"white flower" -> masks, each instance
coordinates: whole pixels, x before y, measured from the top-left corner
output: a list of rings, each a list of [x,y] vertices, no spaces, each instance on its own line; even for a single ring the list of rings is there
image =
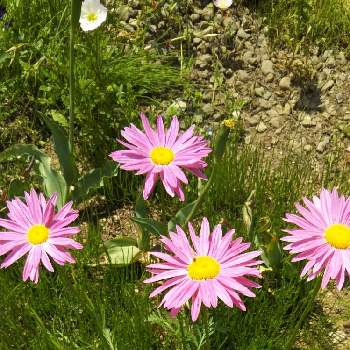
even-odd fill
[[[226,10],[227,9],[232,5],[233,1],[231,0],[214,0],[214,5],[219,8],[223,10]]]
[[[79,18],[80,25],[83,31],[89,31],[93,30],[97,28],[106,20],[107,16],[107,8],[102,5],[99,0],[84,0],[82,4],[81,11],[80,20]]]

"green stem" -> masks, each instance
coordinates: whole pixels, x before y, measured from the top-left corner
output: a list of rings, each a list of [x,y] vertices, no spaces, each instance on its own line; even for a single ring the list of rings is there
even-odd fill
[[[206,350],[210,350],[211,348],[210,341],[209,324],[209,313],[207,308],[204,308],[203,314],[203,318],[205,329],[205,348]]]
[[[215,178],[216,171],[217,167],[217,163],[215,161],[211,175],[209,179],[199,195],[197,199],[195,204],[187,217],[184,223],[184,227],[190,221],[197,209],[199,205],[203,202],[205,194],[207,193]]]
[[[178,318],[179,322],[180,334],[181,334],[182,348],[183,350],[187,350],[186,339],[184,329],[184,318],[182,314],[180,313]]]
[[[72,153],[74,152],[73,145],[73,135],[74,113],[74,97],[75,92],[74,69],[74,62],[75,64],[74,55],[74,51],[75,29],[74,17],[75,9],[75,4],[74,0],[71,0],[71,25],[70,32],[69,55],[69,142],[70,152]]]
[[[317,295],[320,289],[321,285],[322,278],[320,277],[319,277],[315,284],[314,288],[311,294],[308,298],[308,301],[304,310],[301,316],[295,326],[287,343],[286,344],[285,350],[290,350],[294,344],[299,330],[301,326],[310,312],[312,308]]]

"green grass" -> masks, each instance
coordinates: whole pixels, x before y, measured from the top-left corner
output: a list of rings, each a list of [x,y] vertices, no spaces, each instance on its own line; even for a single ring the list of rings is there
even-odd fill
[[[350,20],[350,4],[348,0],[292,0],[288,1],[282,0],[254,0],[245,2],[254,5],[254,8],[258,8],[260,16],[266,18],[266,22],[269,26],[271,36],[277,44],[283,47],[290,45],[298,50],[307,50],[309,44],[315,44],[323,50],[337,48],[348,50],[349,46]]]
[[[81,220],[90,222],[88,230],[83,235],[84,250],[76,253],[77,265],[57,268],[54,274],[42,270],[40,284],[23,283],[20,278],[22,262],[0,273],[0,306],[2,314],[0,349],[177,349],[181,349],[180,321],[168,317],[163,309],[156,310],[159,300],[148,300],[148,294],[153,287],[143,285],[142,281],[147,275],[141,265],[120,269],[110,266],[95,266],[99,256],[103,251],[101,247],[103,231],[96,223],[96,213],[93,207],[84,213]],[[313,161],[287,152],[278,163],[272,164],[261,150],[240,146],[234,136],[230,141],[228,154],[220,165],[217,179],[207,199],[196,216],[195,221],[205,215],[209,218],[212,226],[224,217],[226,227],[235,227],[239,236],[249,239],[242,218],[242,207],[252,190],[257,190],[252,205],[252,231],[254,236],[260,236],[267,244],[273,236],[281,237],[285,225],[281,219],[286,211],[293,210],[293,203],[305,194],[318,193],[321,183],[327,186],[339,185],[343,192],[349,194],[349,185],[346,178],[349,174],[338,167],[337,161],[332,161],[332,167],[326,167],[323,175],[313,171],[310,166]],[[254,299],[244,298],[248,311],[244,313],[221,306],[211,312],[211,342],[214,349],[282,350],[285,340],[307,302],[307,296],[313,284],[299,280],[300,266],[290,263],[290,258],[283,252],[281,263],[273,272],[264,272],[263,287]],[[191,321],[187,310],[183,316],[185,340],[189,349],[202,349],[205,340],[201,318],[195,325]],[[310,341],[310,334],[317,334],[310,343],[320,350],[327,340],[326,324],[322,315],[315,314],[313,328],[304,330],[304,336]],[[156,193],[149,204],[157,210],[161,209]],[[196,190],[196,182],[192,180],[188,196],[189,200]],[[172,211],[181,204],[165,199]],[[333,177],[342,170],[343,177]]]

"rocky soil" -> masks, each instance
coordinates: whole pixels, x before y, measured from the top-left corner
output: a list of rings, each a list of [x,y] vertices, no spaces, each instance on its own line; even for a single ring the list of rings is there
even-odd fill
[[[349,86],[350,64],[344,53],[331,50],[322,52],[316,47],[307,47],[301,42],[297,53],[287,48],[273,48],[268,35],[268,28],[260,17],[244,6],[238,6],[225,12],[215,9],[211,1],[190,1],[187,8],[179,2],[162,4],[161,11],[156,11],[158,15],[149,16],[146,22],[139,20],[142,16],[142,6],[140,1],[130,1],[129,4],[116,9],[117,14],[122,16],[121,26],[134,37],[142,25],[148,28],[145,45],[147,49],[161,51],[170,54],[178,54],[180,41],[185,56],[193,57],[193,63],[190,69],[196,92],[190,96],[185,96],[171,105],[179,109],[178,114],[192,115],[194,121],[209,130],[233,113],[243,105],[240,115],[245,127],[245,143],[261,143],[269,150],[273,149],[284,150],[286,145],[297,151],[317,153],[319,158],[336,149],[350,157],[350,115]],[[183,22],[180,26],[176,18]]]

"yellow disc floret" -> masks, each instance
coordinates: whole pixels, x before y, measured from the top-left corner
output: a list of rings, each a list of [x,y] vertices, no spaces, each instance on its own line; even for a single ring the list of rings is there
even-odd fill
[[[189,277],[193,280],[199,280],[214,279],[219,273],[221,268],[218,261],[212,257],[208,256],[198,256],[193,259],[192,264],[189,264],[187,269]]]
[[[87,15],[87,19],[89,22],[93,22],[97,20],[97,14],[95,13],[90,13]]]
[[[159,165],[167,165],[171,163],[174,160],[175,156],[174,152],[169,148],[165,147],[156,147],[152,149],[150,153],[150,157],[154,164]]]
[[[335,248],[342,249],[346,249],[350,247],[350,227],[344,224],[333,224],[331,225],[325,229],[324,234],[325,239],[329,244]]]
[[[45,226],[41,224],[36,224],[38,225],[34,225],[28,229],[27,234],[27,238],[30,244],[37,245],[46,242],[49,236],[49,229]]]

